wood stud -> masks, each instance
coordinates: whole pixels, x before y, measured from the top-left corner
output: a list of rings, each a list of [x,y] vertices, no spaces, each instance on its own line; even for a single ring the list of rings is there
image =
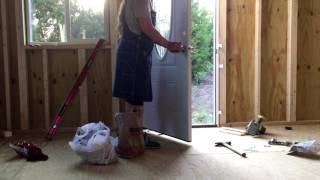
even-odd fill
[[[88,90],[87,77],[83,82],[80,88],[80,109],[81,115],[80,120],[81,124],[83,124],[87,123],[89,118],[88,113]],[[78,49],[78,53],[79,69],[79,75],[82,70],[84,66],[86,63],[86,50],[84,49]]]
[[[257,115],[261,113],[261,67],[261,38],[262,32],[261,34],[262,18],[262,0],[256,0],[255,19],[255,65],[255,90],[254,95],[255,93],[255,98],[254,111],[255,115]]]
[[[24,44],[24,40],[23,33],[24,33],[22,25],[23,25],[22,5],[20,1],[19,0],[15,0],[14,5],[15,3],[15,13],[16,15],[15,24],[17,36],[17,42],[16,42],[18,58],[18,68],[19,86],[20,108],[20,118],[21,124],[20,126],[22,130],[30,129],[29,128],[30,124],[29,120],[28,91],[27,64],[25,56],[25,52],[23,48]]]
[[[287,119],[288,122],[292,122],[296,121],[296,102],[297,94],[296,96],[297,76],[297,54],[298,48],[297,50],[298,28],[298,0],[289,0],[288,3],[288,47],[287,58],[288,56],[287,63],[287,111],[286,115]]]
[[[218,5],[219,11],[219,15],[218,19],[219,23],[218,35],[220,44],[222,44],[222,48],[221,48],[218,53],[219,63],[218,61],[219,66],[222,65],[224,66],[222,67],[226,67],[227,53],[227,48],[226,50],[227,44],[227,5],[228,1],[226,0],[222,0],[217,2],[219,2],[219,7]],[[227,95],[227,69],[225,68],[220,68],[219,71],[219,108],[220,110],[219,115],[219,119],[218,123],[219,125],[223,125],[227,123],[227,105],[226,107],[227,101],[226,97]]]
[[[10,76],[10,67],[9,63],[8,46],[8,35],[7,16],[7,11],[6,2],[8,1],[2,1],[4,0],[0,1],[1,5],[1,9],[2,27],[2,37],[3,43],[2,41],[3,46],[3,50],[4,68],[5,93],[6,99],[5,97],[6,109],[6,128],[7,130],[11,130],[12,126],[11,107],[11,103]]]
[[[48,129],[50,125],[51,118],[50,117],[50,99],[49,94],[50,96],[49,81],[49,77],[48,56],[47,49],[43,49],[42,52],[43,70],[43,74],[44,94],[44,103],[45,109],[44,107],[45,113],[45,127]]]

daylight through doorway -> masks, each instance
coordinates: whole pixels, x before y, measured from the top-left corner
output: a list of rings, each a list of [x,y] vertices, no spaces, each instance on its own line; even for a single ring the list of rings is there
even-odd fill
[[[215,54],[214,56],[215,48],[215,8],[215,0],[192,0],[192,44],[193,48],[192,59],[192,126],[212,126],[216,125],[215,112],[216,107],[216,103],[215,78],[216,80],[215,71]]]

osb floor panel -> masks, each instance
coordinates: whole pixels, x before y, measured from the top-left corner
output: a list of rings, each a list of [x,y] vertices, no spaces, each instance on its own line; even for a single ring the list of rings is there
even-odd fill
[[[74,136],[71,134],[59,134],[54,141],[49,142],[48,144],[44,142],[42,135],[29,135],[19,136],[9,139],[0,139],[0,180],[90,180],[121,179],[139,180],[144,179],[148,180],[157,179],[194,179],[198,180],[207,179],[224,180],[222,179],[239,180],[249,180],[257,179],[261,180],[280,179],[286,180],[295,179],[311,180],[320,179],[320,158],[313,159],[286,155],[288,148],[279,146],[267,147],[267,140],[273,137],[289,140],[300,140],[313,139],[320,140],[320,125],[310,125],[308,126],[294,126],[292,131],[284,130],[284,126],[269,126],[267,130],[269,134],[261,138],[255,138],[247,136],[239,136],[220,133],[218,128],[196,129],[193,130],[193,143],[186,143],[162,136],[155,137],[162,143],[162,148],[158,150],[147,150],[144,156],[133,159],[119,159],[119,161],[113,164],[105,166],[100,166],[88,165],[81,162],[80,158],[72,152],[67,143]],[[19,139],[23,139],[30,140],[42,147],[44,152],[49,155],[50,160],[43,162],[31,163],[17,157],[13,151],[8,148],[8,142],[14,142]],[[228,141],[232,141],[234,147],[247,151],[248,158],[243,158],[224,148],[214,147],[214,142],[219,141]]]

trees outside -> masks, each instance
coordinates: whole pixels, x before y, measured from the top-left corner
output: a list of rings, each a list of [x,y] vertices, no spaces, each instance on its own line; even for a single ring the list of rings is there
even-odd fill
[[[97,13],[90,9],[86,10],[81,7],[77,4],[76,0],[72,0],[70,4],[71,26],[71,37],[75,39],[93,39],[106,37],[105,36],[104,21],[104,17],[103,13]]]
[[[192,90],[192,117],[193,125],[210,125],[214,123],[214,104],[213,104],[215,96],[214,92],[213,63],[213,21],[213,12],[208,9],[202,9],[199,3],[201,1],[202,4],[207,3],[202,0],[192,0],[192,45],[194,48],[192,55],[192,79],[193,83]],[[212,10],[214,8],[212,5]]]
[[[64,0],[30,0],[32,9],[31,8],[32,28],[32,42],[62,42],[66,39],[65,16],[65,11]],[[104,23],[104,17],[103,13],[99,12],[95,12],[90,9],[85,9],[77,4],[77,0],[70,0],[70,18],[70,22],[71,30],[70,34],[72,39],[81,39],[100,38],[105,36]]]
[[[192,2],[192,45],[194,49],[192,56],[192,76],[193,84],[198,84],[202,80],[209,74],[213,72],[213,63],[212,65],[213,57],[213,15],[206,10],[200,8],[198,1],[194,0]]]
[[[64,4],[63,0],[46,0],[48,1],[40,0],[31,0],[32,11],[31,15],[32,15],[32,28],[32,41],[37,42],[60,42],[61,40],[61,34],[63,33],[64,19]]]

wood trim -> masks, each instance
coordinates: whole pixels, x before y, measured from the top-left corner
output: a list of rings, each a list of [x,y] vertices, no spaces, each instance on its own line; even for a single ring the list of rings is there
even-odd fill
[[[71,39],[71,24],[70,9],[70,0],[64,0],[64,13],[65,29],[66,41],[70,41]]]
[[[80,124],[84,124],[88,123],[89,116],[88,107],[88,89],[87,78],[85,78],[80,88],[80,113],[81,115]],[[86,49],[78,49],[78,57],[79,75],[86,63]]]
[[[255,19],[255,65],[255,86],[254,95],[255,93],[254,111],[255,115],[257,115],[261,113],[261,39],[262,15],[262,0],[256,0]]]
[[[297,49],[298,27],[298,0],[289,0],[288,3],[288,46],[287,51],[288,56],[287,62],[288,60],[287,71],[287,107],[286,118],[288,122],[295,122],[296,120],[296,102],[297,70]]]
[[[111,64],[112,82],[113,82],[115,77],[116,59],[116,50],[118,37],[117,33],[118,34],[116,27],[117,27],[117,20],[118,14],[119,7],[122,1],[120,0],[116,0],[118,1],[108,1],[109,5],[109,18],[110,30],[109,28],[110,35],[111,53]],[[120,110],[120,106],[119,99],[113,97],[112,100],[112,107],[113,117]]]
[[[46,44],[32,45],[28,45],[24,46],[24,49],[27,50],[39,50],[46,49],[50,50],[71,49],[91,49],[97,44],[91,43],[89,44],[77,44],[79,45],[71,44],[62,44],[54,45]],[[111,45],[105,45],[100,49],[111,49]]]
[[[110,44],[110,37],[111,39],[110,28],[111,24],[109,23],[111,18],[110,13],[109,4],[108,0],[105,1],[104,10],[105,30],[105,37],[106,43]]]
[[[320,120],[302,120],[289,122],[284,120],[285,121],[265,121],[264,124],[267,125],[301,125],[316,124],[320,124]],[[225,127],[234,127],[245,126],[249,123],[247,122],[236,122],[232,123],[228,123],[223,125]]]
[[[43,70],[43,76],[44,92],[44,103],[45,109],[44,107],[45,115],[45,127],[48,129],[50,125],[50,97],[49,80],[49,65],[48,58],[47,49],[43,49],[42,52]]]
[[[23,19],[22,10],[22,1],[16,0],[15,3],[15,25],[17,29],[17,41],[18,65],[19,88],[20,106],[20,114],[21,114],[20,118],[21,128],[22,130],[29,129],[29,114],[28,93],[28,82],[27,65],[24,48],[23,49],[24,43],[23,32],[23,22],[22,17]]]
[[[191,64],[192,60],[191,61],[192,56],[191,51],[187,51],[187,59],[189,68],[188,69],[188,81],[189,79],[188,86],[188,106],[188,126],[189,124],[188,131],[188,141],[191,142],[192,140],[192,62]],[[188,0],[187,3],[188,11],[187,16],[188,14],[187,21],[187,41],[188,45],[192,43],[192,4],[192,0]]]
[[[220,117],[219,115],[219,120],[218,124],[220,125],[228,123],[227,122],[227,110],[226,106],[227,102],[226,96],[227,84],[226,82],[227,78],[227,67],[226,63],[227,53],[227,6],[227,0],[219,0],[219,14],[218,20],[219,22],[219,28],[218,33],[219,39],[219,43],[223,45],[222,46],[221,50],[220,48],[218,53],[219,58],[218,62],[219,70],[219,108],[221,112]]]
[[[2,1],[4,0],[0,1],[1,5],[1,12],[0,10],[2,21],[2,29],[3,43],[2,41],[3,47],[3,52],[4,64],[5,90],[6,111],[6,125],[7,130],[11,130],[12,129],[12,125],[11,108],[11,99],[10,80],[10,67],[9,63],[8,46],[8,35],[7,18],[6,1]]]

